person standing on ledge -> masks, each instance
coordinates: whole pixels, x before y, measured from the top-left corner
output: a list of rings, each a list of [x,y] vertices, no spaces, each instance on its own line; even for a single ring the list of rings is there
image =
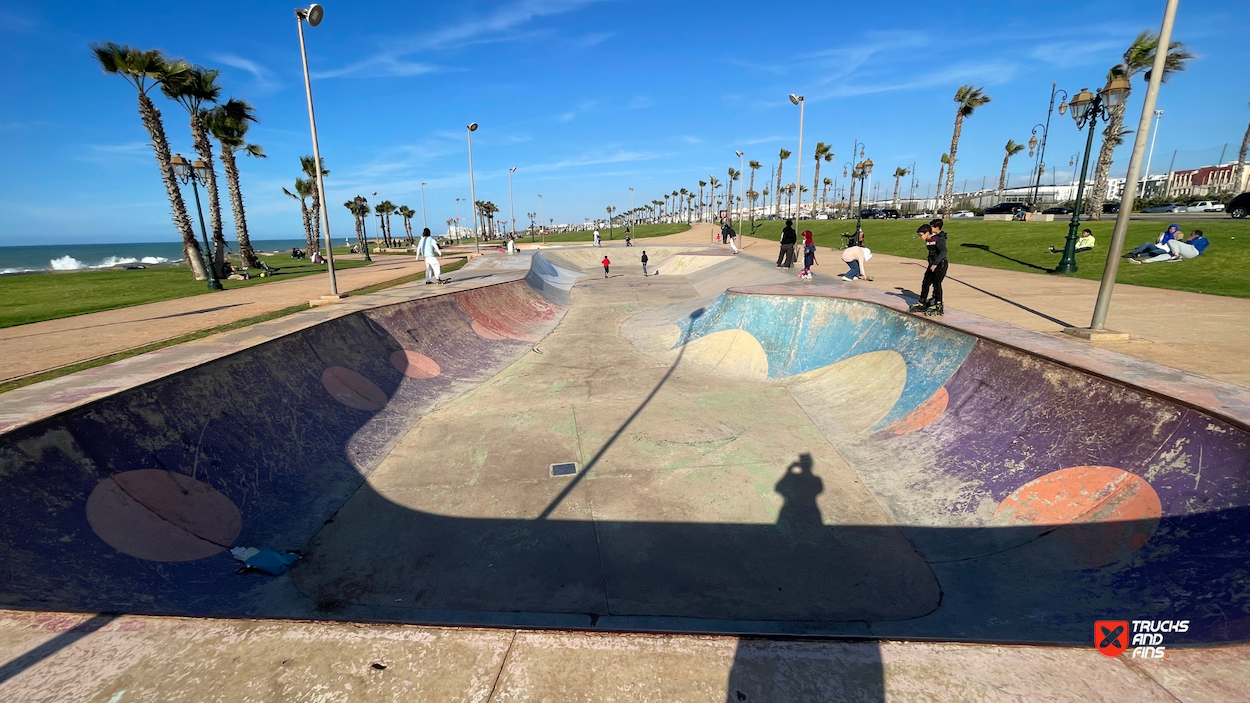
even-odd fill
[[[787,219],[781,235],[779,255],[777,261],[776,268],[791,268],[794,262],[794,250],[797,239],[797,234],[793,226],[793,220]]]
[[[441,278],[441,267],[437,258],[442,253],[428,227],[423,229],[422,236],[417,245],[417,259],[425,261],[425,284],[438,283],[444,283],[449,282]]]
[[[922,312],[926,315],[944,315],[943,295],[942,284],[948,269],[946,234],[942,229],[944,222],[940,219],[934,219],[927,225],[922,225],[916,232],[927,245],[927,265],[918,302],[910,307],[910,312]],[[928,297],[932,286],[933,298]]]

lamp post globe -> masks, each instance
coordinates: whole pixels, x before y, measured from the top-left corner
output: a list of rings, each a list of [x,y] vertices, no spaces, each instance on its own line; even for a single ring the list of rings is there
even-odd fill
[[[315,27],[320,24],[324,17],[324,9],[322,5],[313,3],[305,11],[305,17],[311,27]]]

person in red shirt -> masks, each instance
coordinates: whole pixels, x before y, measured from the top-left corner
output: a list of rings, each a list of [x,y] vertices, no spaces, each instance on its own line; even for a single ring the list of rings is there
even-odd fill
[[[605,257],[601,263],[603,264],[605,272],[605,280],[608,276],[609,268],[611,262],[605,254]]]

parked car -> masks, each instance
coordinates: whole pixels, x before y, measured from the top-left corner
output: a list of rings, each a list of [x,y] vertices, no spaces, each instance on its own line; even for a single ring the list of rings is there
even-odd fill
[[[1224,205],[1217,201],[1199,201],[1188,206],[1188,212],[1224,212]]]
[[[1141,211],[1144,213],[1183,213],[1188,212],[1186,206],[1176,203],[1169,203],[1146,208]]]
[[[976,216],[972,211],[964,210],[959,210],[961,211],[956,211],[951,214],[951,218],[972,218]]]
[[[931,213],[927,212],[916,212],[907,214],[906,217],[910,219],[931,219],[935,216]]]
[[[1234,197],[1225,207],[1225,212],[1228,212],[1233,218],[1242,219],[1246,218],[1250,211],[1250,192],[1246,192]]]
[[[1053,206],[1042,211],[1042,214],[1057,215],[1071,215],[1073,212],[1073,208],[1062,206]]]
[[[1120,204],[1117,202],[1112,202],[1110,203],[1104,203],[1102,206],[1102,214],[1118,214],[1120,210]]]
[[[879,211],[878,219],[899,219],[902,217],[897,209],[883,209]]]
[[[1025,209],[1025,204],[1017,202],[1005,202],[989,207],[984,210],[984,215],[997,215],[1008,214],[1012,215],[1021,210]]]

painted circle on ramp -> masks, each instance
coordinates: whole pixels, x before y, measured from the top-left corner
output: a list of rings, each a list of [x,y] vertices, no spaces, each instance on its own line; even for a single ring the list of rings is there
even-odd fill
[[[425,379],[437,377],[441,372],[439,364],[429,357],[414,351],[406,350],[397,350],[390,355],[390,362],[395,368],[406,376],[419,379]]]
[[[949,401],[948,392],[944,386],[938,389],[932,396],[902,418],[885,428],[884,431],[895,435],[902,435],[917,431],[926,427],[940,418],[947,408]]]
[[[331,366],[322,373],[322,382],[327,391],[339,402],[351,408],[368,411],[376,411],[381,409],[388,403],[388,397],[378,386],[368,379],[356,372],[340,366]]]
[[[207,484],[182,474],[155,469],[121,472],[100,481],[87,499],[85,516],[95,534],[119,552],[145,560],[165,562],[193,561],[213,556],[230,547],[241,531],[241,515],[237,506],[227,497]]]
[[[1086,568],[1101,567],[1120,561],[1145,545],[1157,529],[1162,512],[1160,499],[1148,482],[1135,474],[1109,466],[1075,466],[1052,472],[1026,483],[1001,502],[992,521],[995,526],[1025,525],[1058,527],[1037,541],[1045,541],[1049,555]]]

